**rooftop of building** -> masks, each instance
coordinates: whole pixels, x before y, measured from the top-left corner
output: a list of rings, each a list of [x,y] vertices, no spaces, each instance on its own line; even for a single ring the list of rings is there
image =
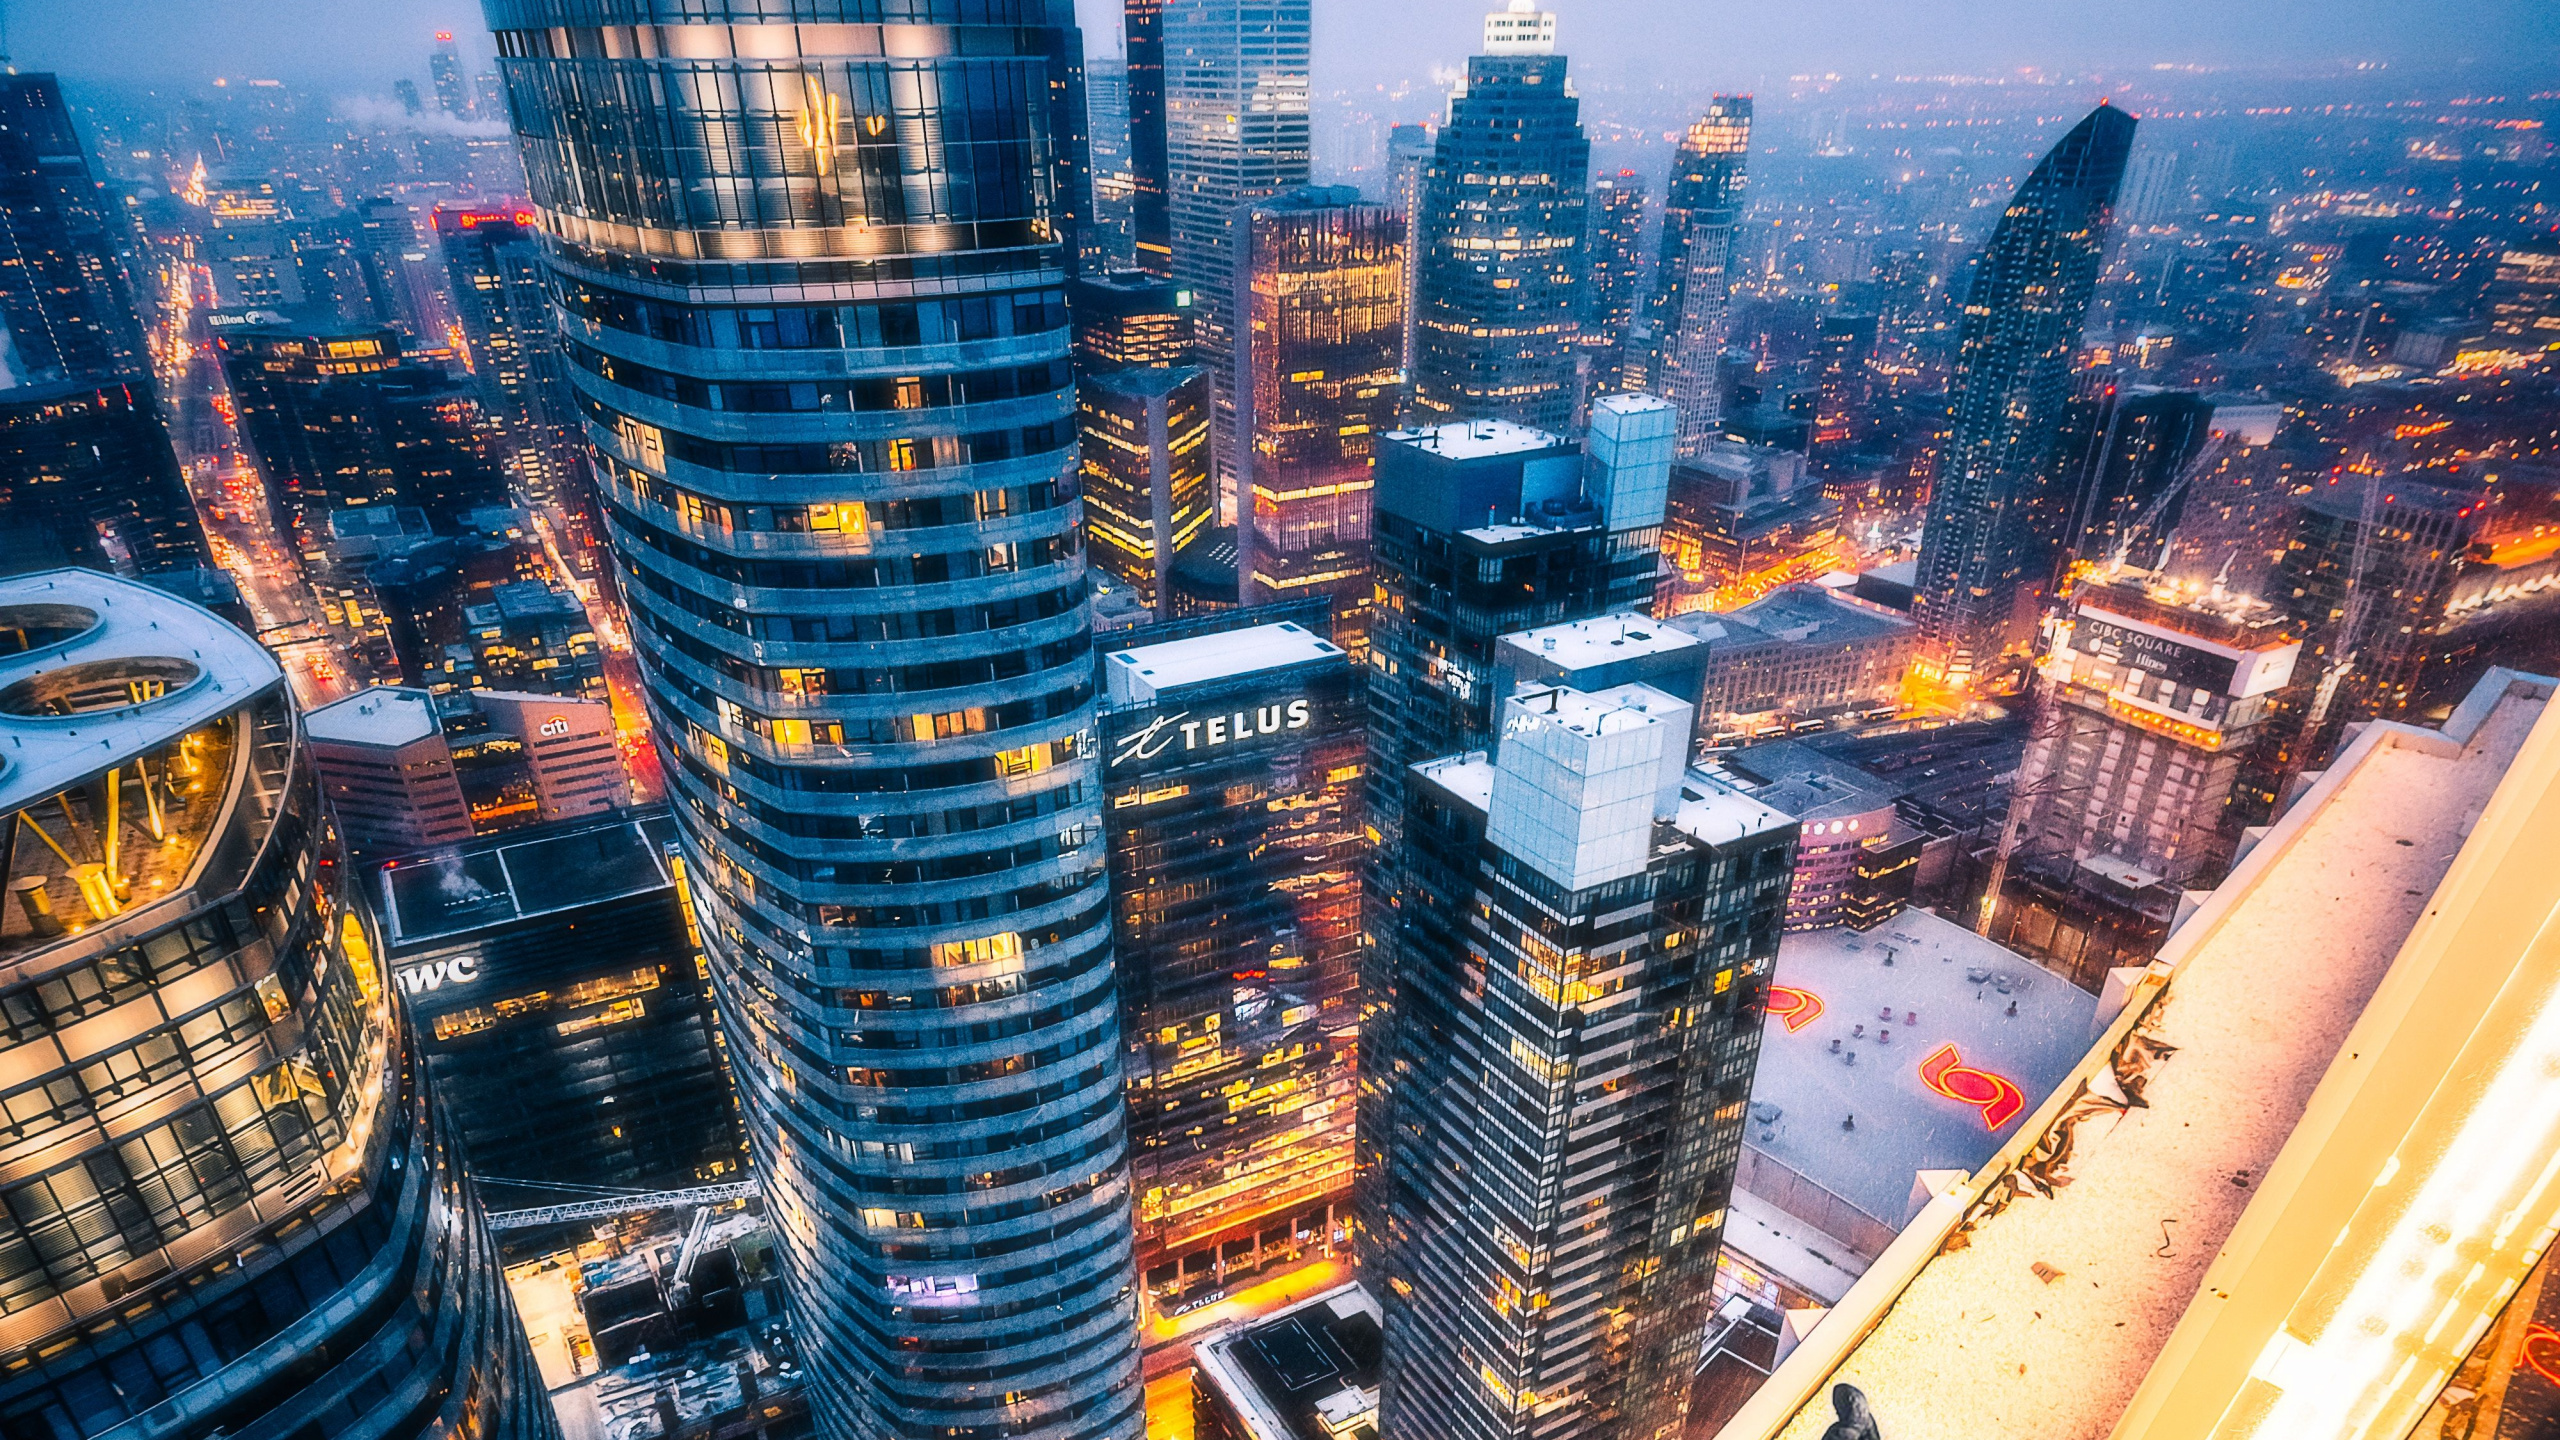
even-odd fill
[[[1376,1440],[1378,1395],[1383,1348],[1382,1309],[1359,1283],[1352,1282],[1287,1306],[1264,1318],[1215,1332],[1193,1346],[1199,1372],[1245,1427],[1241,1440]]]
[[[1685,630],[1643,615],[1618,614],[1560,623],[1502,636],[1502,646],[1531,654],[1563,671],[1581,671],[1621,661],[1693,649],[1701,643],[1699,637]]]
[[[433,697],[426,690],[392,686],[376,686],[306,713],[303,730],[313,741],[390,749],[408,745],[440,733],[440,721]]]
[[[1133,366],[1086,377],[1083,383],[1102,389],[1142,398],[1152,398],[1166,395],[1203,377],[1207,372],[1198,365],[1176,365],[1172,366]]]
[[[1794,644],[1847,644],[1897,637],[1917,632],[1915,621],[1843,596],[1818,583],[1788,584],[1737,610],[1710,615],[1696,611],[1671,621],[1702,635],[1707,626],[1720,627],[1733,641],[1764,640]]]
[[[1986,939],[1926,911],[1906,909],[1865,934],[1840,928],[1795,932],[1784,936],[1771,983],[1788,992],[1768,1008],[1745,1143],[1892,1228],[1898,1229],[1913,1208],[1915,1177],[1924,1170],[1971,1171],[1990,1158],[2086,1052],[2093,1039],[2098,998]],[[2018,1103],[1994,1106],[1950,1096],[1930,1066],[1950,1046],[1959,1065],[2013,1085]]]
[[[385,860],[372,867],[373,907],[382,927],[384,944],[394,955],[424,945],[449,943],[470,933],[667,889],[674,879],[666,847],[675,837],[673,817],[661,806],[599,818],[587,818],[477,838],[438,850]]]
[[[1809,824],[1859,816],[1891,805],[1905,789],[1862,769],[1793,741],[1770,741],[1712,755],[1705,769],[1761,802]]]
[[[1105,656],[1105,677],[1112,701],[1120,706],[1150,704],[1168,691],[1318,663],[1339,663],[1347,652],[1293,620],[1275,623],[1128,648]]]
[[[1857,1386],[1888,1434],[2041,1437],[2406,1435],[2548,1237],[2513,1219],[2549,1215],[2560,1115],[2522,1095],[2547,1093],[2549,962],[2533,958],[2560,889],[2539,836],[2560,824],[2560,726],[2551,681],[2493,670],[2440,732],[2369,724],[2173,934],[2067,1084],[1992,1161],[1942,1192],[1721,1433],[1726,1440],[1816,1440],[1831,1423],[1834,1386]]]
[[[2462,478],[2437,471],[2435,479],[2446,483],[2430,483],[2411,476],[2350,477],[2314,487],[2294,500],[2298,506],[2337,519],[2356,520],[2362,517],[2367,489],[2376,492],[2376,511],[2422,512],[2446,517],[2470,514],[2486,504],[2486,497],[2478,491],[2459,488]]]
[[[2075,608],[2098,610],[2234,649],[2265,649],[2289,643],[2288,620],[2279,610],[2254,596],[2217,587],[2191,589],[2175,586],[2148,571],[2105,571],[2085,579],[2074,592]]]
[[[1674,827],[1702,842],[1717,847],[1759,837],[1796,823],[1794,818],[1756,800],[1702,770],[1690,769],[1684,774]]]
[[[1386,209],[1381,203],[1367,201],[1356,186],[1310,185],[1297,187],[1251,202],[1251,209],[1258,213],[1289,213],[1353,207],[1366,205],[1374,209]]]
[[[1458,461],[1505,456],[1531,455],[1547,451],[1572,451],[1572,443],[1563,436],[1497,418],[1414,427],[1388,432],[1382,439],[1406,445],[1443,458]]]
[[[585,619],[585,609],[576,597],[565,589],[537,581],[515,581],[493,586],[490,603],[468,607],[466,613],[474,624],[489,623],[479,612],[494,612],[494,618],[511,620],[565,617]]]
[[[227,723],[246,707],[283,692],[285,676],[273,657],[249,635],[200,606],[136,581],[86,570],[64,569],[0,579],[0,824],[11,831],[10,895],[0,913],[0,958],[41,952],[102,922],[145,926],[136,913],[206,881],[206,865],[221,848],[207,844],[231,812],[236,781],[280,757],[244,755],[256,727]]]

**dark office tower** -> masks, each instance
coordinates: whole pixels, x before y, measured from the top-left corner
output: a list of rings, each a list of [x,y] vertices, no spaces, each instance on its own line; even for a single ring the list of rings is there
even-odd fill
[[[1851,445],[1869,396],[1869,361],[1875,350],[1878,334],[1878,316],[1864,313],[1826,313],[1819,318],[1813,356],[1816,392],[1811,441],[1816,453],[1837,452]]]
[[[1400,409],[1405,217],[1386,206],[1364,203],[1350,187],[1305,187],[1251,206],[1241,224],[1237,303],[1241,313],[1233,382],[1242,454],[1237,477],[1240,588],[1246,606],[1324,595],[1333,597],[1335,638],[1356,655],[1366,654],[1373,447]]]
[[[1079,382],[1078,418],[1086,540],[1093,564],[1136,594],[1143,605],[1163,618],[1172,618],[1171,569],[1179,557],[1217,517],[1208,472],[1209,385],[1204,369],[1187,366],[1125,368]]]
[[[451,1140],[400,1028],[391,989],[345,900],[346,861],[317,791],[283,671],[255,640],[205,611],[137,583],[72,569],[0,582],[0,830],[6,831],[8,908],[0,916],[0,1008],[11,1018],[10,1089],[1,1132],[13,1161],[0,1188],[0,1275],[11,1363],[0,1379],[0,1427],[42,1437],[315,1435],[553,1440],[556,1426]]]
[[[1534,9],[1534,0],[1512,0],[1512,9],[1486,17],[1485,53],[1469,58],[1466,84],[1452,97],[1425,180],[1422,213],[1414,227],[1424,248],[1417,264],[1413,398],[1416,416],[1428,422],[1493,419],[1561,433],[1572,427],[1577,397],[1575,344],[1582,315],[1589,153],[1562,57],[1554,53],[1554,16]]]
[[[1136,1440],[1142,1423],[1119,1045],[1102,836],[1066,287],[1072,264],[1080,40],[1064,0],[920,0],[886,29],[832,2],[805,24],[659,6],[640,34],[666,54],[560,53],[561,37],[617,36],[629,10],[607,0],[487,0],[522,150],[572,339],[568,374],[589,419],[646,691],[789,1298],[824,1431],[835,1440],[1017,1435],[1053,1440]],[[656,137],[711,131],[739,139],[711,152],[660,150]]]
[[[1357,671],[1344,651],[1298,623],[1283,620],[1110,653],[1101,721],[1137,1215],[1139,1260],[1151,1313],[1172,1311],[1200,1293],[1311,1249],[1327,1247],[1351,1179],[1360,905],[1362,724]]]
[[[523,494],[535,502],[555,505],[594,528],[593,482],[587,471],[583,427],[559,363],[559,349],[531,210],[501,209],[438,209],[433,219],[473,377],[485,412],[497,427],[502,460]]]
[[[1068,290],[1074,328],[1075,361],[1081,373],[1098,374],[1132,366],[1163,367],[1188,364],[1194,355],[1195,311],[1192,294],[1173,283],[1139,272],[1123,271],[1101,276],[1084,276],[1072,282]]]
[[[2278,791],[2285,779],[2328,763],[2345,726],[2362,720],[2402,718],[2425,666],[2427,640],[2441,629],[2450,592],[2481,525],[2482,497],[2389,476],[2321,487],[2299,500],[2293,530],[2266,586],[2266,598],[2288,616],[2305,643],[2293,686],[2276,717],[2270,763]]]
[[[1214,464],[1223,499],[1235,502],[1240,524],[1248,501],[1238,480],[1248,431],[1238,426],[1237,357],[1241,217],[1253,203],[1308,183],[1310,157],[1308,102],[1311,0],[1167,0],[1162,9],[1165,123],[1172,276],[1195,295],[1200,354],[1215,387]]]
[[[1390,128],[1387,157],[1387,202],[1407,216],[1404,338],[1401,365],[1409,378],[1416,363],[1417,348],[1415,295],[1423,243],[1417,227],[1422,214],[1424,187],[1434,148],[1430,126],[1418,124],[1399,124]]]
[[[424,113],[422,98],[413,80],[404,78],[393,81],[393,91],[403,108],[404,113],[410,116],[418,116]]]
[[[1653,343],[1644,388],[1671,401],[1680,413],[1679,454],[1692,459],[1722,433],[1721,360],[1727,337],[1734,232],[1739,220],[1752,116],[1750,96],[1717,96],[1687,131],[1674,154],[1665,194],[1659,261],[1645,322]]]
[[[506,479],[489,455],[493,428],[476,389],[437,366],[404,362],[397,333],[378,325],[274,321],[221,327],[214,334],[243,435],[263,474],[275,522],[284,533],[326,534],[332,510],[380,504],[419,507],[435,525],[450,531],[467,509],[506,504]]]
[[[2113,203],[2137,122],[2129,113],[2102,103],[2045,156],[2012,199],[1977,264],[1965,302],[1952,380],[1950,434],[1940,453],[1917,572],[1915,616],[1923,626],[1922,670],[1959,691],[1982,681],[2002,655],[2030,637],[2060,533],[2037,524],[2049,504],[2073,360],[2109,233]]]
[[[2093,374],[2088,386],[2070,408],[2074,422],[2065,429],[2066,452],[2056,500],[2069,506],[2063,567],[2124,565],[2143,572],[2161,568],[2187,499],[2183,476],[2203,452],[2212,432],[2213,404],[2195,392],[2122,385]]]
[[[1364,969],[1362,1149],[1383,1151],[1359,1192],[1361,1257],[1386,1311],[1381,1433],[1465,1440],[1679,1436],[1712,1299],[1712,1278],[1741,1149],[1770,968],[1778,950],[1797,834],[1794,821],[1685,769],[1693,707],[1645,683],[1591,690],[1531,685],[1504,699],[1498,750],[1430,760],[1408,771],[1396,914]]]
[[[1169,211],[1165,46],[1163,12],[1167,0],[1124,0],[1124,34],[1128,135],[1128,166],[1131,183],[1131,236],[1136,265],[1156,276],[1170,279],[1174,273]]]
[[[207,563],[198,520],[154,402],[155,388],[124,269],[86,155],[51,74],[0,75],[0,573],[71,564],[134,573],[193,568]]]
[[[1595,406],[1589,456],[1559,436],[1495,421],[1390,432],[1379,445],[1373,572],[1375,593],[1368,692],[1373,824],[1390,838],[1401,815],[1404,768],[1422,759],[1488,747],[1499,702],[1494,672],[1497,636],[1543,625],[1642,609],[1652,600],[1674,416],[1667,404],[1647,396],[1611,397]]]
[[[1088,146],[1095,219],[1085,239],[1084,271],[1090,272],[1129,268],[1136,264],[1133,222],[1135,183],[1131,167],[1128,74],[1124,61],[1098,57],[1088,64],[1086,75]]]
[[[566,821],[385,862],[359,870],[360,899],[377,941],[378,967],[404,998],[414,1042],[476,1178],[671,1189],[734,1174],[746,1163],[734,1092],[699,961],[672,816],[659,807],[644,813]],[[489,1193],[500,1208],[573,1197],[517,1188]]]
[[[455,119],[469,118],[471,98],[466,76],[462,66],[453,32],[439,30],[435,35],[435,48],[428,60],[431,81],[439,110]]]
[[[1593,180],[1589,213],[1590,232],[1586,247],[1587,274],[1580,342],[1595,353],[1594,392],[1615,393],[1622,388],[1623,368],[1615,356],[1629,341],[1637,315],[1642,261],[1641,247],[1648,197],[1641,177],[1631,169]]]

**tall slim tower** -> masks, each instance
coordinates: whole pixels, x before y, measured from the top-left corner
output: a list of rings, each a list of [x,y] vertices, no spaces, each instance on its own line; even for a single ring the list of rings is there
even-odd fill
[[[742,20],[658,6],[649,53],[561,55],[556,42],[628,19],[618,0],[488,0],[537,212],[564,295],[568,370],[588,414],[668,786],[679,813],[714,984],[824,1430],[834,1440],[1013,1435],[1134,1440],[1143,1426],[1094,702],[1065,291],[1074,248],[1080,38],[1065,0],[918,0],[894,26]],[[709,131],[736,143],[679,157],[656,137]]]
[[[1690,704],[1643,682],[1601,686],[1562,666],[1558,683],[1524,684],[1504,699],[1497,749],[1428,760],[1407,772],[1397,910],[1364,969],[1363,1066],[1389,1083],[1363,1086],[1363,1151],[1381,1156],[1360,1182],[1362,1256],[1385,1310],[1381,1432],[1446,1440],[1661,1440],[1681,1434],[1711,1296],[1799,831],[1794,821],[1683,767],[1694,717]]]
[[[1577,396],[1575,347],[1581,319],[1589,153],[1562,57],[1555,52],[1555,17],[1528,0],[1511,0],[1508,9],[1486,16],[1483,53],[1469,59],[1465,86],[1452,96],[1424,185],[1416,295],[1415,411],[1428,421],[1499,419],[1551,432],[1571,429]]]
[[[1752,115],[1750,96],[1716,96],[1678,144],[1666,189],[1660,256],[1647,318],[1655,352],[1648,370],[1649,389],[1673,403],[1680,413],[1679,455],[1694,459],[1718,433],[1722,418],[1721,357],[1727,336],[1733,238],[1740,211]]]
[[[428,59],[430,75],[439,111],[458,119],[470,116],[472,98],[460,57],[454,32],[438,30],[435,34],[435,48]]]
[[[1959,689],[1977,682],[2000,656],[2029,638],[2062,524],[2038,519],[2064,507],[2049,503],[2072,360],[2095,285],[2136,121],[2123,110],[2101,103],[2046,155],[2013,197],[1977,264],[1965,305],[1952,384],[1952,432],[1940,455],[1917,572],[1915,612],[1923,627],[1923,666]]]
[[[1173,276],[1168,196],[1163,9],[1165,0],[1124,0],[1124,36],[1131,222],[1135,264],[1163,279]]]
[[[1386,189],[1388,202],[1407,216],[1404,338],[1401,364],[1409,381],[1417,359],[1416,300],[1420,260],[1424,247],[1420,224],[1423,208],[1424,189],[1435,146],[1430,127],[1422,124],[1397,124],[1389,129]]]
[[[1165,0],[1162,17],[1168,201],[1173,277],[1196,294],[1199,354],[1217,386],[1213,449],[1221,492],[1241,510],[1247,502],[1236,482],[1244,439],[1236,420],[1238,398],[1232,385],[1239,302],[1237,232],[1251,203],[1308,183],[1310,170],[1308,97],[1312,0]]]
[[[1615,354],[1628,342],[1638,310],[1638,285],[1642,263],[1641,244],[1648,198],[1642,177],[1629,168],[1593,180],[1587,248],[1587,273],[1580,341],[1595,353],[1594,393],[1615,393],[1621,386],[1624,371]]]
[[[1365,203],[1351,187],[1305,187],[1251,206],[1242,219],[1238,302],[1242,315],[1232,381],[1239,412],[1239,574],[1243,604],[1261,604],[1321,594],[1333,596],[1335,639],[1357,657],[1365,657],[1369,599],[1374,446],[1400,409],[1404,217],[1388,207]]]
[[[0,573],[68,564],[141,573],[202,566],[206,555],[198,519],[155,404],[153,378],[125,271],[114,245],[87,157],[52,74],[0,74]]]
[[[1089,165],[1094,197],[1093,223],[1085,240],[1083,267],[1089,274],[1135,267],[1134,231],[1135,177],[1131,165],[1128,72],[1124,61],[1098,57],[1089,62],[1086,73]]]

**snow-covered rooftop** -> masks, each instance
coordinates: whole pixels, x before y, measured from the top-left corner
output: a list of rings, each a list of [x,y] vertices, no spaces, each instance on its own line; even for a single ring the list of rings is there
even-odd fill
[[[2546,709],[2550,688],[2497,672],[2445,737],[2394,724],[2370,726],[2171,939],[2158,963],[2134,1003],[2137,1040],[2068,1107],[2084,1114],[2062,1155],[2030,1168],[2061,1182],[2045,1194],[2003,1156],[1925,1213],[1720,1433],[1721,1440],[1817,1440],[1833,1421],[1833,1386],[1858,1386],[1894,1440],[2047,1440],[2108,1435],[2189,1308],[2207,1304],[2198,1289],[2297,1126],[2354,1028],[2424,914],[2445,903],[2447,874]],[[2098,1098],[2130,1073],[2142,1104],[2122,1110]],[[2247,1372],[2266,1361],[2255,1351],[2215,1357]]]

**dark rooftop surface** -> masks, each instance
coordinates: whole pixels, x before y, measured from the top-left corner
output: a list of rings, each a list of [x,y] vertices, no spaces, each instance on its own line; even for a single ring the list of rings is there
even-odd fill
[[[672,882],[663,859],[663,845],[674,838],[673,818],[662,808],[531,833],[515,831],[440,850],[386,860],[377,868],[387,942],[394,951],[468,932],[667,888]]]

